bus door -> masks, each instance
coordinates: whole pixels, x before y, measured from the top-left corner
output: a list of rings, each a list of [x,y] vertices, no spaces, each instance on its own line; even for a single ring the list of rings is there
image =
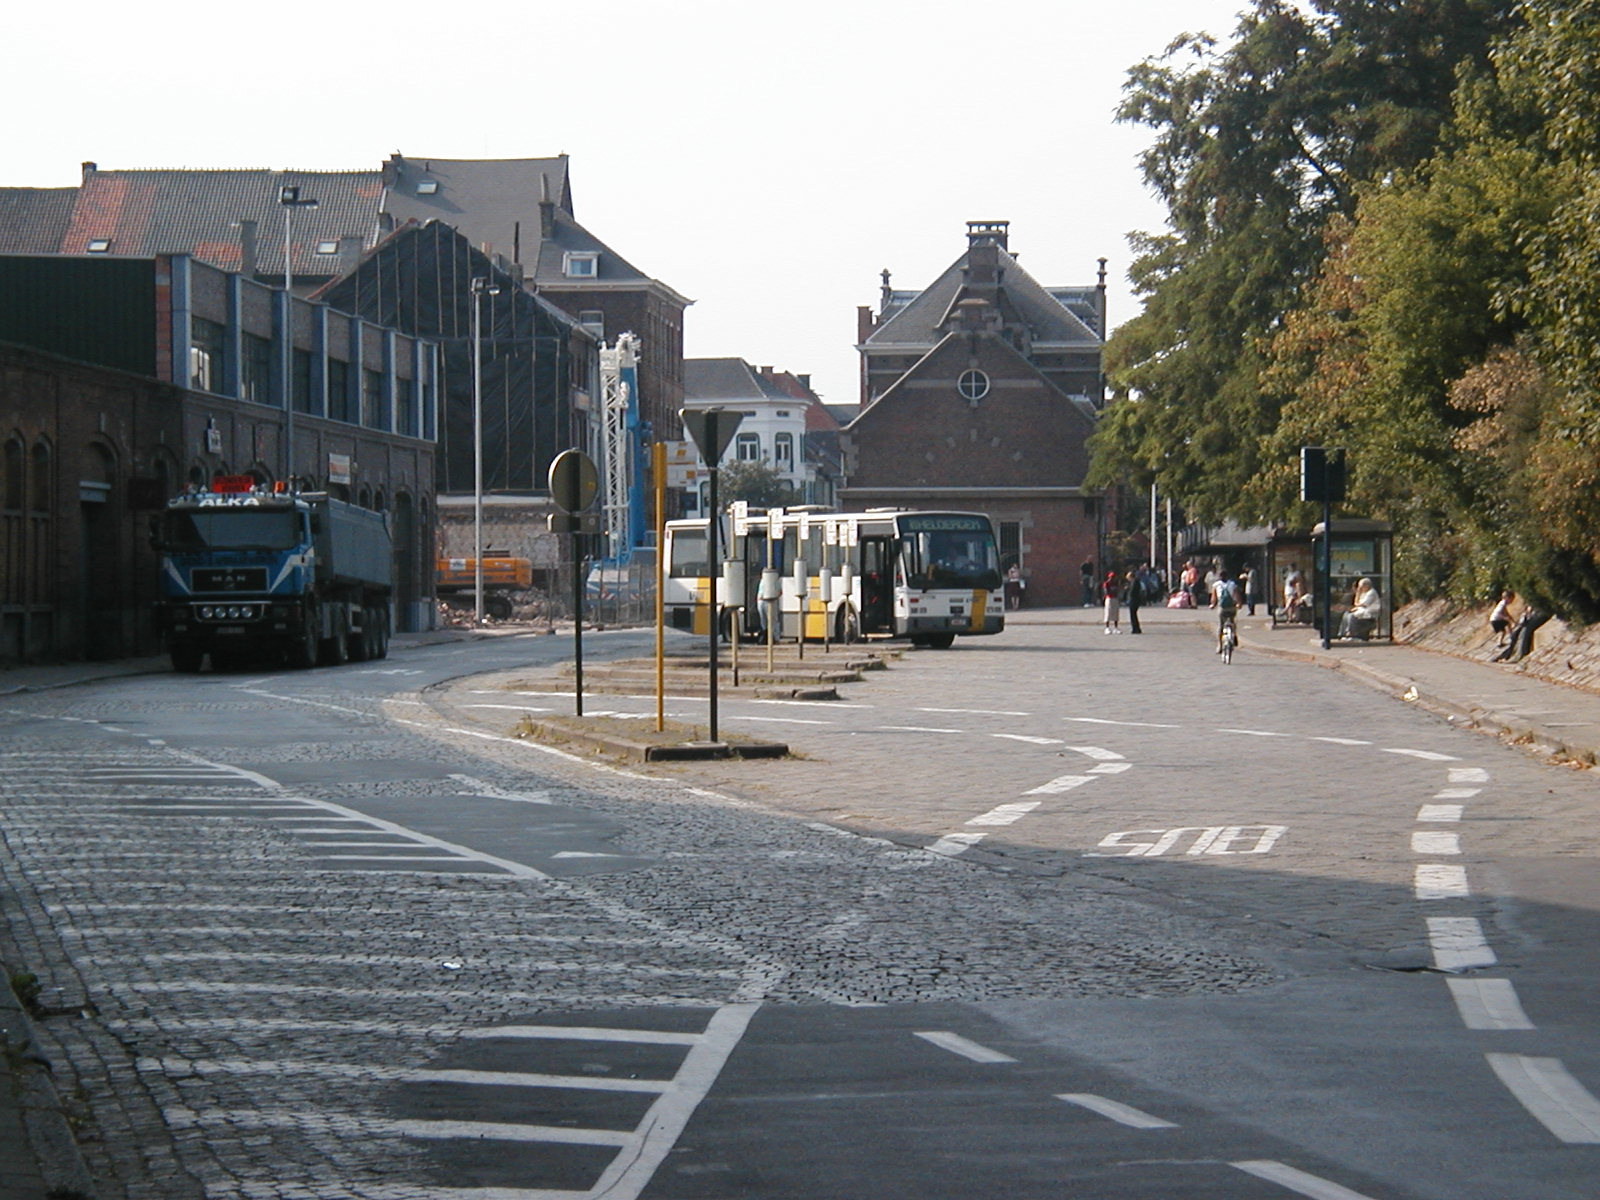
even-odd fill
[[[863,535],[860,540],[860,559],[859,574],[862,599],[860,617],[862,633],[893,632],[892,622],[893,610],[892,605],[895,538],[891,536]]]

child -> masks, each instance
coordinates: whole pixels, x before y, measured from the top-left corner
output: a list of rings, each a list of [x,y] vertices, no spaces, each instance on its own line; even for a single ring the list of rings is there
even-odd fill
[[[1503,592],[1498,602],[1490,614],[1489,621],[1491,627],[1497,638],[1497,646],[1503,648],[1506,644],[1506,632],[1510,625],[1509,606],[1515,595],[1509,590]]]

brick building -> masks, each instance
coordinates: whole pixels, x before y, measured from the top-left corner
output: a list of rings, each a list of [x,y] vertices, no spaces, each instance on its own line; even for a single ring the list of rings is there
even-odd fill
[[[318,305],[177,254],[138,258],[0,255],[0,660],[114,656],[155,651],[155,559],[146,546],[146,519],[187,483],[201,484],[218,474],[250,475],[265,483],[289,474],[291,426],[293,474],[305,484],[389,513],[396,549],[396,629],[416,629],[431,621],[434,433],[438,370],[435,346]]]
[[[1107,497],[1083,485],[1090,459],[1087,449],[1102,399],[1100,366],[1104,324],[1104,277],[1096,288],[1045,288],[1029,277],[1009,251],[1007,222],[970,222],[966,252],[929,287],[919,292],[893,291],[886,275],[879,312],[860,309],[858,348],[862,356],[863,408],[842,433],[847,481],[840,495],[844,507],[892,506],[986,512],[997,524],[1003,559],[1021,567],[1030,605],[1077,604],[1080,563],[1101,564]]]

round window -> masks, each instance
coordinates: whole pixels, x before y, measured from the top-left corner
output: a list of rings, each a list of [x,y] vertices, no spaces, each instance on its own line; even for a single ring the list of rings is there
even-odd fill
[[[969,369],[962,374],[958,382],[958,388],[962,397],[970,401],[976,401],[982,399],[988,392],[990,388],[990,380],[984,372],[974,369]]]

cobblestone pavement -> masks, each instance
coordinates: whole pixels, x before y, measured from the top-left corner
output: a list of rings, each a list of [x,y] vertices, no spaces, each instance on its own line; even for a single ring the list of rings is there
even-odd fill
[[[3,880],[11,960],[39,974],[47,1018],[38,1023],[102,1200],[204,1197],[449,1197],[452,1187],[531,1186],[576,1196],[601,1187],[649,1122],[636,1110],[532,1145],[461,1097],[504,1083],[560,1096],[519,1106],[518,1129],[548,1111],[551,1128],[571,1123],[570,1100],[632,1071],[551,1053],[555,1029],[596,1011],[641,1014],[628,1024],[677,1050],[649,1068],[668,1083],[745,1004],[846,1004],[1229,992],[1276,980],[1279,970],[1244,939],[1096,885],[1065,892],[1048,876],[988,871],[935,852],[788,816],[762,804],[537,754],[480,726],[459,726],[410,695],[369,702],[329,689],[295,698],[311,724],[269,747],[236,732],[287,707],[274,686],[218,683],[199,701],[181,680],[153,679],[114,696],[81,688],[11,703],[5,716]],[[497,852],[496,836],[444,838],[374,813],[427,801],[442,775],[472,773],[453,789],[467,824],[487,800],[614,821],[609,852],[631,869],[586,874],[580,852],[566,878]],[[154,709],[188,731],[189,751],[143,734],[129,713]],[[487,1137],[515,1146],[492,1172],[461,1149]],[[394,762],[435,764],[432,783]],[[600,1044],[635,1046],[612,1029]]]

